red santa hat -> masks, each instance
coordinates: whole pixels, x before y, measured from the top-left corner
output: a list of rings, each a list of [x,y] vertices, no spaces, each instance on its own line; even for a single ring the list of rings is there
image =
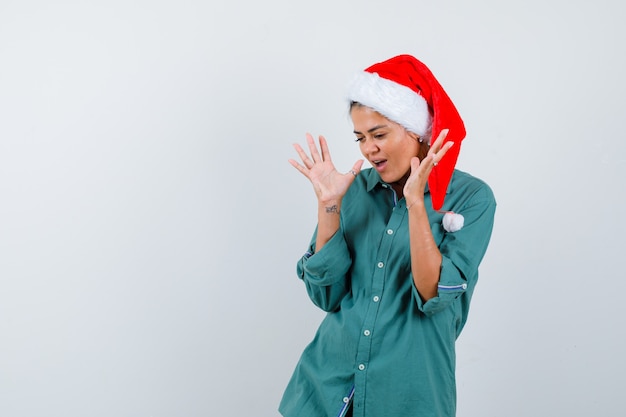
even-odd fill
[[[451,100],[430,70],[421,62],[411,55],[401,55],[373,65],[356,75],[348,89],[348,99],[371,108],[387,118],[401,125],[429,143],[432,138],[436,139],[443,129],[450,129],[443,143],[451,141],[455,143],[432,170],[428,180],[433,208],[439,211],[443,205],[446,192],[458,158],[461,142],[465,137],[466,133],[463,121]]]

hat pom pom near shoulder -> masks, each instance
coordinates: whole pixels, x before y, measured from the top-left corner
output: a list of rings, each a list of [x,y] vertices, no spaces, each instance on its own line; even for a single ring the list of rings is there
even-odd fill
[[[455,232],[459,230],[463,227],[464,223],[464,217],[460,214],[452,212],[447,212],[444,216],[442,222],[444,229],[448,232]]]

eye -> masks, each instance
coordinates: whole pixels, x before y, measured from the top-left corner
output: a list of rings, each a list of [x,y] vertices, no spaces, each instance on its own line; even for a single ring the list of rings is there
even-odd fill
[[[378,139],[383,139],[386,135],[386,133],[380,133],[373,136],[375,137],[373,138]]]
[[[356,137],[355,140],[355,142],[359,142],[363,140],[365,138],[363,137]]]

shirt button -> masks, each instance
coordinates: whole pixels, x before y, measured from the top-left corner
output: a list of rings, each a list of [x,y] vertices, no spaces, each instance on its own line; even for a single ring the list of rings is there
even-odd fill
[[[384,264],[383,262],[380,262],[377,264],[378,268],[383,268]]]
[[[364,333],[365,336],[370,336],[371,332],[369,330],[365,330]]]
[[[349,404],[350,399],[348,397],[344,397],[343,400],[343,402],[347,404],[348,402]]]
[[[363,364],[359,364],[358,367],[358,369],[362,371],[365,370],[365,365]]]
[[[391,229],[388,229],[387,232],[388,235],[391,235],[395,232]]]
[[[380,299],[380,297],[378,296],[374,296],[373,299],[374,302],[378,302]]]

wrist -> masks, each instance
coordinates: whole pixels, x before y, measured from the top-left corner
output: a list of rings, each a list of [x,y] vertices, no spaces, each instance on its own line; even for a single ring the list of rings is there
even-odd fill
[[[335,213],[339,213],[341,205],[341,200],[339,199],[333,199],[331,200],[319,201],[318,204],[318,210],[324,213],[332,214]]]
[[[407,210],[411,208],[411,207],[415,207],[424,206],[424,194],[416,196],[405,195],[404,198],[406,205]]]
[[[406,207],[407,209],[408,210],[413,208],[424,207],[424,199],[422,198],[417,197],[413,198],[405,196]]]

